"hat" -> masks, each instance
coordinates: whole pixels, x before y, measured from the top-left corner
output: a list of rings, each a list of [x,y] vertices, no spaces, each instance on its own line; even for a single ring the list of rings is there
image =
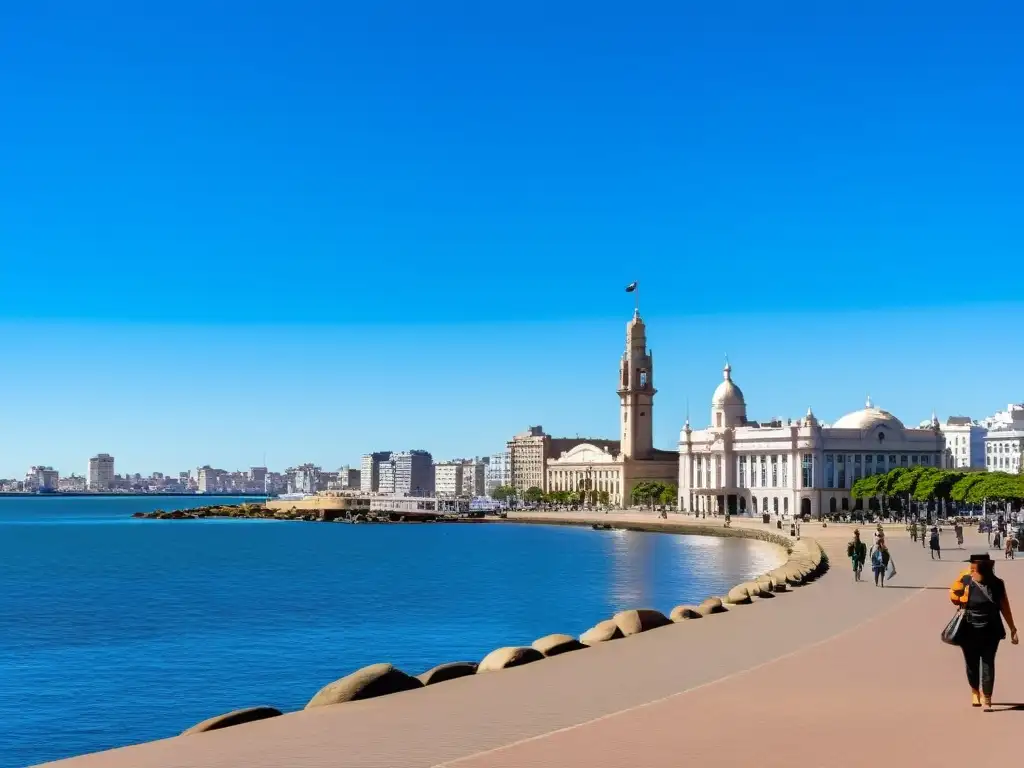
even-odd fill
[[[993,560],[988,553],[983,553],[981,554],[974,554],[970,555],[968,562],[973,563],[987,562],[991,562]]]

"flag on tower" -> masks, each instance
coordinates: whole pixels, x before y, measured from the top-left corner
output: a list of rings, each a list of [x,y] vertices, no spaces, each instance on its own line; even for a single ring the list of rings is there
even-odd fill
[[[635,281],[631,283],[625,288],[626,292],[634,292],[637,288],[639,283]]]

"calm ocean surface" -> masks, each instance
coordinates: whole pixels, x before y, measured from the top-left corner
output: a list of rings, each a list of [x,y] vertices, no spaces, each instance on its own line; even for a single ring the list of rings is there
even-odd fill
[[[320,687],[366,664],[389,660],[414,675],[440,662],[479,659],[498,645],[526,644],[550,632],[579,633],[623,608],[654,607],[666,612],[677,604],[697,601],[775,566],[782,558],[772,546],[751,541],[521,525],[350,525],[228,520],[160,521],[130,519],[132,512],[199,506],[210,501],[202,498],[0,498],[0,766],[8,768],[172,735],[209,716],[261,703],[287,710],[300,709]]]

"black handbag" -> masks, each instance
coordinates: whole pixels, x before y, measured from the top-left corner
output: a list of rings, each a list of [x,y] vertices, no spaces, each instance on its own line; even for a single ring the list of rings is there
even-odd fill
[[[965,611],[962,609],[958,609],[941,633],[941,639],[944,644],[959,646],[962,641],[965,627],[963,622]]]

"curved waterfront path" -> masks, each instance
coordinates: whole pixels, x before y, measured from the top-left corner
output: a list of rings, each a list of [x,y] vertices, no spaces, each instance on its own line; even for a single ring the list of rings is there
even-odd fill
[[[996,713],[971,710],[959,651],[941,644],[937,635],[952,613],[945,591],[971,551],[984,548],[984,538],[968,531],[965,550],[946,550],[947,561],[934,562],[919,544],[912,544],[903,526],[890,526],[887,534],[899,574],[889,589],[852,581],[844,550],[852,526],[805,524],[801,533],[819,540],[832,559],[832,570],[813,584],[719,615],[680,624],[514,669],[457,680],[389,697],[311,710],[195,736],[169,739],[53,763],[68,768],[182,768],[186,766],[272,768],[528,768],[545,765],[615,768],[626,765],[667,768],[695,762],[705,766],[760,765],[862,766],[872,759],[868,750],[880,750],[887,760],[936,765],[1004,765],[1020,752],[1007,736],[1024,716],[1024,646],[1002,645],[997,662]],[[1024,560],[1006,563],[993,553],[1017,610],[1019,624],[1024,624]],[[593,521],[659,524],[650,514],[594,515]],[[758,522],[741,520],[734,527],[765,528]],[[693,518],[672,515],[669,524],[685,523]]]

